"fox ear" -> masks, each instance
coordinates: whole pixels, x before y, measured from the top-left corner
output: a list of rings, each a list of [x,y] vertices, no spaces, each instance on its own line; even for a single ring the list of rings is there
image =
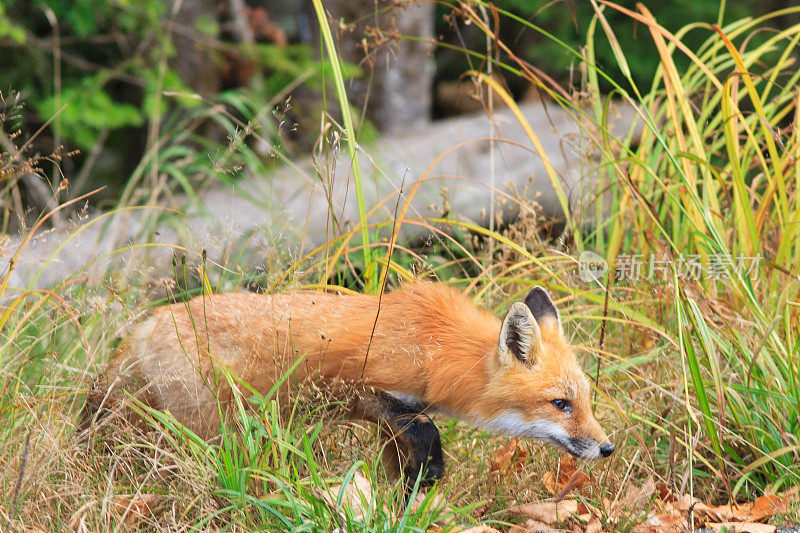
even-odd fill
[[[525,304],[531,312],[536,321],[541,328],[554,328],[558,333],[563,334],[560,316],[558,311],[547,291],[540,286],[535,286],[528,294],[525,299]]]
[[[511,307],[502,324],[498,349],[498,356],[502,366],[510,366],[515,358],[528,366],[533,366],[539,358],[542,349],[540,329],[529,308],[521,302],[517,302]]]

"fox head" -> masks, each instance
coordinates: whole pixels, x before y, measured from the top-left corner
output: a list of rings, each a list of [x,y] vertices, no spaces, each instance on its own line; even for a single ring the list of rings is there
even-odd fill
[[[578,457],[589,459],[597,459],[611,455],[614,449],[606,434],[595,418],[590,403],[590,386],[585,374],[578,364],[574,355],[564,336],[558,311],[545,290],[537,285],[526,297],[524,303],[518,302],[513,305],[503,321],[489,385],[485,390],[480,425],[489,430],[511,435],[541,440],[561,448]]]

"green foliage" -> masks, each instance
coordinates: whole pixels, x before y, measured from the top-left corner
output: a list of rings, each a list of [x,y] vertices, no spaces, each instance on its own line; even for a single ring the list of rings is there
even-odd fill
[[[142,69],[141,76],[145,82],[144,98],[142,104],[142,111],[146,117],[158,116],[168,107],[167,103],[172,102],[185,110],[196,108],[201,105],[201,100],[195,92],[184,84],[174,70],[168,69],[161,75],[151,70]]]
[[[98,140],[102,131],[112,132],[140,126],[148,119],[150,110],[138,104],[144,96],[139,89],[144,85],[146,93],[152,93],[159,68],[159,58],[130,46],[137,42],[154,42],[166,47],[169,39],[156,29],[163,25],[167,13],[165,4],[157,0],[113,2],[106,0],[40,0],[33,2],[9,2],[5,15],[0,14],[0,20],[19,29],[25,37],[14,42],[0,42],[0,48],[6,59],[0,65],[0,76],[24,92],[29,111],[24,120],[34,127],[53,118],[68,147],[91,148]],[[187,90],[175,82],[177,75],[168,69],[164,90]],[[54,57],[60,57],[59,69],[53,64]],[[54,77],[53,72],[60,72],[60,76]]]
[[[23,28],[11,22],[6,16],[6,6],[0,3],[0,39],[4,38],[8,38],[19,44],[24,43],[25,39],[25,32]]]
[[[506,0],[512,7],[534,23],[546,29],[556,37],[576,49],[583,45],[588,23],[595,14],[590,1],[558,2],[543,10],[543,3],[533,3],[516,0]],[[648,89],[660,60],[646,27],[621,11],[607,8],[603,11],[623,50],[635,83],[643,92]],[[643,2],[663,28],[673,32],[685,27],[689,23],[708,25],[718,22],[722,5],[716,0],[683,0],[675,2]],[[575,58],[568,54],[554,40],[544,39],[525,51],[526,58],[536,65],[549,64],[548,70],[566,73],[570,66],[576,67]],[[617,70],[618,64],[611,48],[607,42],[598,42],[595,54],[597,66],[620,82],[623,78]],[[756,14],[753,3],[746,0],[732,0],[724,5],[724,22],[732,21]],[[689,31],[683,40],[690,49],[696,49],[704,42],[703,31]],[[616,3],[632,11],[637,12],[637,0],[623,0]],[[680,68],[688,67],[689,59],[682,55],[676,58]],[[606,93],[611,87],[604,84],[601,88]]]
[[[74,1],[54,0],[37,0],[32,3],[35,11],[43,12],[48,9],[52,11],[62,27],[62,32],[84,38],[90,37],[104,31],[112,30],[116,28],[129,32],[138,32],[144,29],[149,22],[157,22],[167,13],[167,5],[163,2],[148,0],[141,1],[125,0],[111,3],[107,0],[78,0]],[[11,6],[19,6],[22,2],[11,1]]]
[[[305,84],[316,89],[322,79],[331,79],[332,71],[327,62],[319,62],[306,44],[237,43],[225,31],[218,12],[197,15],[192,26],[174,32],[174,25],[183,23],[180,14],[171,13],[162,0],[41,0],[26,2],[13,0],[0,6],[0,77],[6,85],[0,90],[15,89],[23,94],[27,105],[22,122],[22,133],[28,135],[52,120],[52,131],[67,151],[80,147],[82,153],[72,158],[80,164],[93,149],[104,149],[104,160],[119,164],[140,159],[146,143],[156,140],[141,127],[172,125],[193,119],[191,131],[195,144],[207,144],[215,125],[199,123],[234,120],[241,126],[254,119],[266,101],[287,96],[287,88]],[[180,77],[177,67],[183,59],[176,55],[192,49],[206,56],[209,74],[194,87]],[[124,181],[134,168],[125,167],[104,173],[114,186],[132,186]],[[34,138],[31,149],[47,153],[54,150],[49,137]],[[268,124],[261,124],[261,133],[269,143],[278,141],[279,132]],[[361,75],[356,65],[341,64],[344,78]],[[194,186],[204,175],[185,176]],[[187,2],[180,13],[193,8]],[[185,134],[179,142],[187,143]]]
[[[114,130],[130,126],[139,126],[144,122],[146,114],[140,108],[131,104],[115,102],[104,88],[107,76],[103,73],[76,80],[75,85],[65,88],[59,95],[46,98],[34,103],[40,117],[57,117],[60,122],[62,134],[81,148],[88,149],[96,143],[103,130]]]
[[[557,80],[577,82],[574,73],[580,61],[563,46],[578,50],[586,44],[585,37],[594,12],[591,1],[564,0],[555,2],[519,0],[500,0],[491,4],[513,13],[530,23],[530,27],[524,29],[515,24],[500,24],[500,37],[515,53]],[[722,3],[715,0],[682,0],[675,2],[653,1],[642,2],[664,28],[672,32],[689,29],[689,24],[695,25],[682,39],[690,49],[696,49],[705,41],[702,32],[697,32],[697,27],[720,22],[720,10],[724,8],[722,23],[760,15],[771,9],[769,3],[754,3],[747,0],[732,0]],[[623,50],[631,70],[634,83],[643,91],[647,91],[652,81],[652,75],[659,62],[659,56],[651,41],[645,26],[623,12],[605,7],[604,12]],[[610,45],[603,41],[596,43],[596,65],[619,84],[626,82]],[[481,46],[482,36],[462,29],[456,38],[451,39],[452,44],[461,45],[466,39],[468,48],[475,50],[485,50],[485,45]],[[439,67],[448,78],[468,70],[468,63],[461,58],[456,69],[448,56],[449,64],[443,64]],[[637,12],[637,0],[619,0],[616,4],[633,12]],[[443,31],[447,26],[440,16],[450,12],[449,8],[442,6],[438,8],[438,31]],[[681,68],[689,67],[689,59],[679,55],[675,60]],[[599,88],[605,93],[614,87],[602,79]],[[517,80],[510,76],[508,82],[513,86],[518,86]],[[754,40],[763,40],[761,35],[753,35]]]

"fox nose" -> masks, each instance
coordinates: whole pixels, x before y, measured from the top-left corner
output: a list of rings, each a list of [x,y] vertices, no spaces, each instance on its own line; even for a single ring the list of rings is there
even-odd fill
[[[600,452],[603,457],[608,457],[614,452],[615,448],[614,444],[609,443],[602,445],[600,448]]]

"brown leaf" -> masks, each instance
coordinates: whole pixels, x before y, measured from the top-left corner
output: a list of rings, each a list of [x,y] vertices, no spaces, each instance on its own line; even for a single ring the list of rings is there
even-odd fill
[[[501,533],[496,529],[485,524],[481,524],[476,526],[466,529],[459,530],[458,533]]]
[[[123,495],[115,497],[113,507],[115,512],[124,517],[124,522],[129,525],[135,524],[138,521],[148,516],[152,515],[152,508],[157,501],[157,496],[152,494],[140,494],[132,497]]]
[[[800,503],[800,485],[797,485],[784,492],[784,496],[789,503]]]
[[[589,475],[579,470],[574,472],[570,478],[557,494],[557,498],[562,498],[574,490],[578,490],[585,486],[591,479]]]
[[[541,479],[542,483],[548,492],[552,495],[554,495],[559,492],[558,483],[553,472],[548,471],[544,473]]]
[[[777,530],[776,526],[752,522],[728,522],[724,523],[714,523],[708,524],[709,529],[720,532],[724,529],[729,533],[773,533]]]
[[[651,515],[643,522],[635,526],[631,529],[631,533],[683,533],[686,528],[686,518],[681,514],[673,512],[674,513],[668,513],[656,515]]]
[[[484,504],[476,508],[475,511],[477,517],[482,517],[488,512],[491,507],[493,503],[493,499],[488,499]]]
[[[656,488],[658,494],[660,499],[665,502],[677,502],[678,500],[677,496],[663,483],[659,483]]]
[[[726,522],[762,522],[777,513],[785,512],[787,508],[787,502],[785,498],[774,495],[766,495],[758,498],[752,503],[726,505],[715,507],[710,507],[702,503],[696,504],[693,509],[695,516],[702,520],[715,523]]]
[[[586,527],[584,533],[600,533],[603,531],[602,522],[598,516],[592,516],[592,517]]]
[[[555,529],[542,522],[532,519],[528,519],[524,525],[518,525],[512,526],[507,533],[557,533],[558,530]]]
[[[633,485],[628,486],[623,495],[618,499],[612,502],[604,499],[603,504],[606,511],[606,515],[613,521],[617,521],[627,510],[645,508],[656,491],[655,481],[650,475],[641,486]]]
[[[426,493],[418,492],[411,506],[410,512],[413,514],[417,512],[427,496]],[[445,500],[441,494],[434,495],[433,501],[429,504],[431,508],[438,508],[445,504]],[[447,525],[452,523],[455,519],[455,514],[448,513],[442,520],[434,520],[437,522]]]
[[[524,504],[509,508],[508,510],[513,513],[525,515],[530,517],[537,521],[552,525],[561,523],[571,518],[578,513],[578,502],[575,500],[563,500],[558,502],[545,502]]]
[[[577,469],[577,460],[574,456],[570,455],[566,455],[559,459],[559,480],[569,479]]]
[[[341,501],[343,506],[349,506],[353,513],[353,517],[357,520],[361,520],[364,516],[366,511],[366,507],[372,499],[372,486],[368,479],[356,472],[351,481],[345,488],[345,492]],[[330,488],[328,492],[322,495],[325,501],[331,509],[335,509],[339,492],[341,491],[342,485],[337,485]]]
[[[527,457],[527,452],[518,448],[519,438],[514,438],[506,445],[499,449],[491,460],[490,473],[499,477],[506,475],[511,472],[520,472],[523,467],[522,460]]]
[[[598,518],[602,515],[599,510],[585,502],[582,501],[578,503],[577,515],[578,519],[585,523],[590,522],[594,518]]]
[[[427,496],[424,492],[418,492],[415,497],[410,510],[412,514],[417,512]],[[445,500],[441,494],[437,494],[434,498],[431,504],[433,506],[439,506]]]
[[[647,520],[631,529],[632,533],[654,533],[679,532],[685,529],[687,522],[687,512],[692,509],[696,525],[704,525],[717,531],[721,531],[722,527],[727,527],[729,531],[739,531],[747,533],[771,533],[775,531],[774,526],[768,526],[758,523],[766,520],[775,514],[786,511],[788,503],[786,498],[774,495],[768,495],[757,498],[754,502],[743,504],[733,504],[713,507],[697,500],[688,495],[684,495],[674,503],[662,501],[664,507],[672,512],[649,516]]]
[[[590,481],[590,477],[585,473],[577,469],[577,463],[575,457],[570,456],[560,459],[557,478],[553,472],[546,472],[542,478],[542,482],[550,494],[557,495],[557,499],[562,498],[573,490],[578,490],[584,486]]]
[[[626,508],[630,508],[641,507],[647,504],[656,491],[655,483],[652,476],[648,476],[644,483],[640,486],[633,485],[628,487],[620,501]]]
[[[507,468],[510,464],[512,460],[518,444],[519,440],[518,438],[514,438],[508,443],[497,451],[491,460],[490,473],[496,473]]]
[[[279,47],[285,47],[288,43],[288,39],[284,31],[274,22],[270,19],[270,15],[268,11],[262,7],[248,8],[244,9],[247,16],[249,25],[255,36],[263,38]]]
[[[679,498],[678,498],[676,506],[678,510],[683,511],[688,511],[692,506],[700,503],[699,501],[688,494],[685,494]]]

